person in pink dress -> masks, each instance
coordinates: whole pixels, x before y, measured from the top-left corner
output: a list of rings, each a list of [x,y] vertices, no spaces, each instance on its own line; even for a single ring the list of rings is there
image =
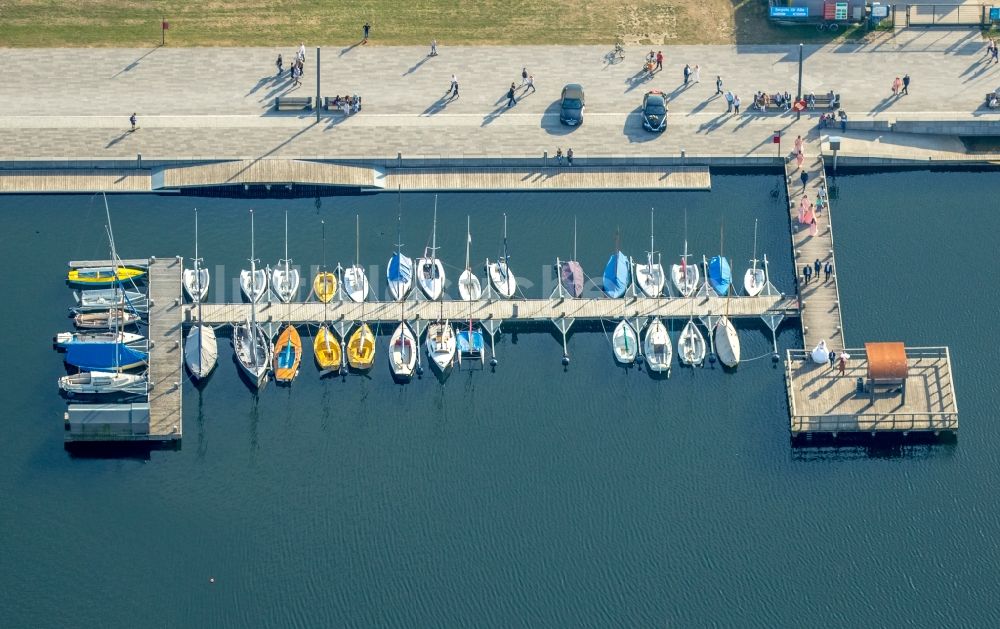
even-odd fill
[[[805,217],[808,206],[809,200],[807,195],[803,195],[800,201],[798,208],[798,221],[801,225],[806,223]]]
[[[796,153],[796,158],[797,168],[800,169],[802,168],[804,161],[804,155],[802,151],[800,151]]]
[[[800,134],[794,141],[794,149],[797,154],[802,152],[803,141]]]
[[[815,237],[818,232],[818,224],[815,216],[813,215],[811,219],[810,224],[809,230],[810,236]]]

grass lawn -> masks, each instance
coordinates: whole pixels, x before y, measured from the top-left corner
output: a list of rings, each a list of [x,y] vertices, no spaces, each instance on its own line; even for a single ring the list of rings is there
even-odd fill
[[[372,22],[371,45],[427,45],[435,37],[441,45],[566,44],[608,44],[618,39],[636,45],[816,42],[832,38],[811,28],[775,28],[766,21],[766,3],[761,0],[215,0],[194,2],[190,0],[0,0],[0,47],[146,47],[160,43],[160,18],[168,19],[167,46],[288,46],[303,41],[308,45],[347,45],[360,40],[362,23]],[[852,37],[841,32],[837,38]]]

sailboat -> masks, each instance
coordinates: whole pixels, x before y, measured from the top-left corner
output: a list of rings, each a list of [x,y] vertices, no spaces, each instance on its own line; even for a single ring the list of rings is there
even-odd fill
[[[491,264],[487,258],[486,265],[487,274],[494,290],[502,297],[507,299],[511,298],[515,294],[517,286],[516,278],[509,268],[509,257],[507,249],[507,220],[506,213],[504,213],[504,223],[503,252],[499,259]]]
[[[265,382],[271,359],[272,346],[269,338],[257,321],[256,312],[256,303],[267,287],[266,277],[263,270],[257,270],[254,255],[253,211],[251,209],[251,271],[241,271],[241,284],[244,288],[244,292],[250,297],[251,313],[246,322],[234,326],[232,340],[237,361],[250,380],[259,388]]]
[[[692,295],[697,288],[700,281],[700,274],[698,264],[688,264],[689,253],[688,252],[687,229],[687,214],[685,209],[685,229],[684,254],[682,255],[680,264],[671,265],[671,277],[673,285],[683,297],[688,297]]]
[[[485,345],[482,331],[473,328],[473,307],[471,302],[469,302],[469,313],[468,326],[458,331],[456,338],[456,343],[459,363],[465,357],[478,357],[482,365],[485,360]]]
[[[436,232],[437,196],[435,196],[431,248],[425,249],[424,255],[417,260],[417,281],[423,293],[431,300],[436,300],[441,297],[445,280],[445,273],[443,265],[437,257]]]
[[[146,339],[140,334],[118,331],[109,331],[105,332],[60,332],[55,335],[53,342],[57,349],[65,350],[71,345],[75,344],[98,343],[111,343],[118,342],[133,347],[145,347]]]
[[[613,350],[616,361],[623,364],[630,364],[635,362],[638,352],[639,343],[637,334],[635,328],[626,318],[619,322],[614,331],[612,337]]]
[[[461,299],[465,301],[474,301],[480,299],[482,295],[482,288],[480,280],[471,269],[470,255],[471,241],[471,230],[469,217],[467,215],[467,240],[465,268],[460,276],[458,286]]]
[[[389,362],[392,373],[396,378],[405,380],[411,378],[415,370],[418,353],[417,340],[410,326],[404,320],[404,308],[401,304],[400,322],[390,338]]]
[[[557,267],[559,272],[562,289],[572,298],[580,298],[583,294],[585,279],[585,275],[582,268],[577,258],[577,226],[576,217],[574,217],[574,249],[573,258],[568,261],[557,261]]]
[[[695,297],[693,294],[689,297],[691,308],[689,320],[685,325],[678,340],[678,353],[680,361],[684,364],[692,366],[702,365],[705,358],[707,347],[706,341],[704,337],[694,321],[694,307]],[[682,257],[682,263],[686,260]],[[696,269],[698,265],[693,265]]]
[[[454,330],[447,320],[440,318],[438,320],[429,324],[426,331],[426,347],[428,354],[442,374],[454,363],[457,344]]]
[[[620,246],[616,243],[616,250],[611,256],[605,268],[603,278],[603,284],[605,293],[610,297],[615,298],[622,298],[631,284],[631,266],[629,258],[622,253]],[[617,235],[615,240],[618,241]]]
[[[75,343],[68,346],[66,351],[65,362],[70,365],[86,371],[96,371],[112,369],[119,370],[125,370],[145,366],[148,359],[148,355],[145,349],[127,345],[120,341],[114,340],[109,342],[95,343]]]
[[[359,325],[350,336],[347,345],[347,349],[348,361],[351,367],[357,370],[367,370],[371,368],[374,362],[375,350],[375,337],[366,321],[363,318]]]
[[[356,214],[356,251],[355,264],[343,270],[341,285],[343,290],[353,302],[360,303],[365,301],[369,292],[369,283],[366,275],[363,269],[360,265],[359,258],[360,254],[359,235],[359,216]]]
[[[71,395],[80,394],[107,394],[122,393],[138,395],[147,393],[147,378],[145,374],[133,374],[118,372],[86,371],[80,373],[63,376],[59,378],[58,383],[61,389]]]
[[[654,298],[662,294],[666,279],[663,270],[659,254],[654,251],[654,218],[653,209],[651,209],[651,224],[650,249],[647,253],[647,264],[635,264],[635,279],[641,290],[647,297]]]
[[[644,353],[647,364],[651,371],[662,372],[669,369],[672,357],[672,346],[667,329],[659,317],[654,317],[647,327],[644,342]]]
[[[255,250],[254,216],[252,208],[250,211],[251,225],[251,247],[250,270],[241,270],[240,277],[240,285],[243,293],[252,304],[260,301],[267,288],[267,277],[264,269],[258,269],[256,265]]]
[[[86,312],[74,314],[74,323],[76,327],[81,329],[104,330],[137,324],[140,320],[139,315],[133,312],[115,308],[111,310],[99,312]]]
[[[728,261],[723,255],[718,255],[713,257],[709,260],[708,269],[709,283],[719,296],[727,296],[731,285],[731,269]]]
[[[185,291],[192,302],[199,303],[206,298],[209,289],[210,275],[207,269],[201,268],[202,259],[199,257],[198,250],[199,250],[198,243],[199,239],[198,228],[198,210],[195,208],[195,255],[193,259],[194,269],[185,269],[182,274],[182,283]]]
[[[758,261],[756,257],[757,253],[757,221],[755,218],[754,240],[753,257],[751,261],[752,266],[746,272],[744,276],[744,290],[748,296],[757,296],[763,289],[766,281],[765,276],[764,269],[757,267]]]
[[[718,319],[714,331],[714,339],[715,351],[723,365],[734,369],[739,364],[741,349],[739,338],[736,330],[728,316],[732,296],[726,295],[726,313]],[[720,258],[725,262],[720,245]]]
[[[389,292],[394,300],[401,301],[405,299],[412,287],[413,281],[413,264],[411,258],[401,253],[401,190],[398,197],[398,210],[397,241],[396,250],[390,258],[386,273]]]
[[[301,338],[297,330],[289,321],[280,333],[276,342],[273,357],[273,370],[276,382],[283,383],[290,383],[298,374],[301,360],[302,350]]]
[[[313,342],[314,357],[319,368],[324,371],[336,369],[341,365],[342,357],[342,351],[340,343],[328,326],[328,309],[327,305],[336,292],[336,279],[334,275],[326,270],[327,266],[325,243],[325,221],[321,221],[323,248],[323,267],[314,280],[314,292],[324,305],[323,318]]]
[[[323,249],[323,263],[322,267],[313,280],[313,291],[317,298],[320,302],[326,304],[333,299],[336,294],[337,288],[337,279],[335,274],[328,271],[326,263],[325,236],[325,221],[321,221]],[[327,311],[324,306],[324,313]]]
[[[271,282],[272,290],[283,303],[290,303],[297,293],[300,285],[300,275],[299,270],[291,267],[291,260],[288,255],[288,214],[286,210],[285,215],[285,252],[284,259],[280,260],[276,266],[271,272]]]

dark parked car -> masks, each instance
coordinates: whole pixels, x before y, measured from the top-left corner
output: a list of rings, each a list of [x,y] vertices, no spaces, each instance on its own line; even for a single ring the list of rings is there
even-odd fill
[[[642,107],[642,119],[643,127],[648,130],[654,132],[663,132],[667,126],[667,114],[666,99],[662,92],[658,90],[651,90],[644,95]]]
[[[582,123],[585,104],[584,91],[581,85],[577,84],[568,84],[563,88],[561,97],[560,110],[560,122],[570,126],[575,126]]]

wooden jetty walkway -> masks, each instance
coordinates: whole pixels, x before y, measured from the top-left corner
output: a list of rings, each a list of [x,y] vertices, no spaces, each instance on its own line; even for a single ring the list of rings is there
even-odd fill
[[[151,169],[133,168],[100,168],[0,170],[0,193],[126,193],[147,192],[163,194],[189,189],[237,186],[264,188],[298,186],[345,188],[366,192],[393,191],[508,191],[629,190],[711,190],[710,169],[706,166],[643,166],[639,165],[506,167],[483,166],[387,167],[277,158],[252,160],[234,160],[185,165],[157,166]]]
[[[717,297],[659,298],[634,297],[619,299],[608,298],[483,300],[471,302],[453,300],[445,301],[366,302],[334,301],[326,305],[316,302],[301,302],[286,304],[278,302],[257,304],[258,321],[267,322],[289,321],[294,324],[318,324],[324,322],[324,311],[327,321],[343,321],[396,322],[401,319],[431,321],[441,318],[456,321],[468,320],[521,321],[550,321],[558,319],[614,319],[657,316],[667,319],[683,319],[728,313],[731,318],[758,318],[766,314],[781,314],[793,317],[797,312],[797,300],[788,297],[760,295],[755,297],[734,297],[729,300]],[[203,303],[201,309],[203,322],[212,326],[246,321],[250,316],[250,305],[241,303],[217,304]],[[184,322],[197,322],[197,308],[189,304],[185,308]]]
[[[793,257],[796,267],[801,305],[800,321],[805,349],[812,349],[823,339],[831,349],[845,348],[834,248],[832,224],[832,213],[829,203],[817,216],[817,234],[812,236],[808,225],[799,224],[798,207],[803,195],[815,204],[821,188],[826,188],[825,166],[818,142],[804,142],[803,148],[806,158],[802,167],[810,175],[807,184],[803,186],[800,179],[801,173],[794,158],[785,160],[785,170],[789,209]],[[814,272],[808,284],[804,283],[802,272],[805,265],[813,265],[817,259],[820,263],[820,272]],[[823,280],[823,269],[828,262],[832,264],[833,272],[829,280]]]
[[[179,440],[182,435],[182,385],[185,377],[183,361],[182,288],[182,258],[165,258],[149,260],[148,286],[150,303],[148,326],[148,337],[152,345],[149,355],[148,373],[152,388],[149,394],[150,414],[150,440]]]

